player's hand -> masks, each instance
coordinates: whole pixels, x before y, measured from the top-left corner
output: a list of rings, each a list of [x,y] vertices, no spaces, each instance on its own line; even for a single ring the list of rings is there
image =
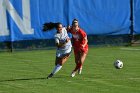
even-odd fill
[[[70,39],[71,38],[66,38],[66,44]]]
[[[69,24],[66,29],[69,31],[71,28],[71,26]]]
[[[86,45],[82,45],[82,48],[86,47],[84,46]]]

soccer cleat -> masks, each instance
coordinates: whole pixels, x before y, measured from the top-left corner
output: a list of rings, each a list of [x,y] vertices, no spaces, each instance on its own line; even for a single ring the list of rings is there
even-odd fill
[[[82,68],[78,69],[78,74],[81,74],[82,72]]]
[[[47,78],[48,79],[52,78],[53,76],[52,72]]]
[[[76,73],[76,71],[73,71],[71,75],[71,77],[74,77]]]

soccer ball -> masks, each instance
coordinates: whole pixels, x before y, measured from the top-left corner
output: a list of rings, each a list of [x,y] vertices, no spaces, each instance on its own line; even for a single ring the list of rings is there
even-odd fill
[[[123,62],[120,60],[116,60],[114,63],[115,68],[119,69],[123,68]]]

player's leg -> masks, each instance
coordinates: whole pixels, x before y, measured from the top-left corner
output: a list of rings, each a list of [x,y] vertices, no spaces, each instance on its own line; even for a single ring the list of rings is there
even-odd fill
[[[67,53],[59,57],[56,56],[55,65],[56,65],[52,72],[47,78],[49,79],[50,78],[55,74],[61,69],[63,64],[67,61],[69,57],[71,52],[69,53]]]
[[[76,65],[74,71],[77,71],[80,65],[79,62],[80,64],[80,53],[76,53],[78,54],[75,54],[75,61]]]
[[[82,67],[88,52],[88,48],[85,48],[83,51],[79,50],[79,52],[77,48],[75,52],[74,50],[75,58],[75,60],[76,66],[71,75],[71,77],[74,77],[76,73],[77,69],[78,70],[78,74],[81,74],[82,70]]]
[[[83,48],[81,52],[80,50],[80,64],[81,64],[78,70],[78,74],[81,74],[83,65],[85,60],[88,53],[88,48],[84,48],[84,50]]]
[[[76,65],[74,70],[72,72],[71,77],[74,77],[76,73],[77,69],[78,70],[80,66],[79,62],[80,64],[80,55],[79,51],[75,50],[74,51],[75,61]]]
[[[62,67],[63,66],[57,63],[60,63],[62,59],[58,57],[56,57],[55,62],[55,66],[53,70],[49,76],[46,78],[48,79],[52,77],[53,77],[53,75],[57,73]]]
[[[78,74],[81,74],[82,72],[83,65],[87,55],[87,53],[84,53],[84,52],[80,54],[80,65],[78,70]]]
[[[62,65],[67,61],[70,56],[70,54],[71,53],[67,54],[60,60],[58,64]]]
[[[56,62],[55,60],[56,65],[53,71],[52,70],[52,74],[56,74],[62,67],[62,63],[61,65],[63,58],[56,57]]]

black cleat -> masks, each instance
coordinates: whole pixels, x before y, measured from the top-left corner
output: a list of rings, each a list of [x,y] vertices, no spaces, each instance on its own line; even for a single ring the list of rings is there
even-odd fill
[[[53,76],[52,72],[47,78],[48,79],[52,78]]]

